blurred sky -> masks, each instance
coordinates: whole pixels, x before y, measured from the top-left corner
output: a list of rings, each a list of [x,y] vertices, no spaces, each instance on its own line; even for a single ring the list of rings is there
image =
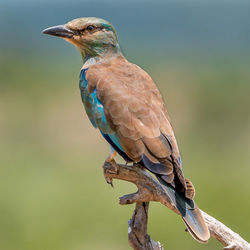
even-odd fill
[[[233,53],[237,51],[244,54],[250,49],[250,29],[249,25],[250,1],[180,1],[148,1],[144,2],[140,1],[127,2],[121,1],[75,1],[71,2],[65,1],[10,1],[0,0],[0,23],[1,39],[0,44],[1,48],[12,47],[26,47],[35,48],[43,43],[47,43],[47,39],[41,36],[40,30],[50,25],[64,23],[73,18],[84,16],[99,16],[109,20],[113,23],[117,29],[122,47],[125,49],[129,46],[136,48],[146,49],[150,56],[159,55],[163,53],[187,53],[189,52],[206,54],[221,53],[230,51]],[[146,48],[150,45],[150,49]]]
[[[247,3],[250,1],[246,0],[237,0],[239,1],[233,0],[203,0],[202,2],[199,0],[189,0],[189,3],[203,3],[201,4],[210,3],[208,4],[213,3],[211,4],[218,3],[222,3],[226,4],[231,3],[238,4],[243,3]],[[139,0],[135,1],[129,0],[125,2],[128,3],[136,3],[134,2],[141,3],[152,2],[157,4],[160,3],[169,3],[173,2],[178,3],[184,3],[187,1],[183,0],[165,0],[167,1],[161,0],[155,0],[157,1],[151,0]],[[84,3],[88,2],[93,3],[104,3],[102,2],[109,3],[121,3],[125,1],[121,0],[104,0],[106,1],[100,0],[83,0],[85,1],[77,0],[73,0],[69,2],[72,4],[79,3]],[[6,0],[2,0],[2,3],[8,3],[6,4],[15,3],[20,3],[20,0],[12,0],[10,1]],[[37,0],[36,3],[51,3],[51,1],[47,0]],[[63,0],[54,0],[53,3],[55,3],[59,2],[60,3],[67,2],[69,1]],[[21,3],[31,3],[34,1],[30,0],[22,0]]]

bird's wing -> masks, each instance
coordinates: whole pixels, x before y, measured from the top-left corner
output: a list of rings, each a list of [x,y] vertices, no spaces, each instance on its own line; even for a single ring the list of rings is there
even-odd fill
[[[89,93],[96,91],[97,96],[104,108],[105,116],[111,128],[116,134],[119,142],[126,155],[135,162],[143,162],[145,166],[152,172],[163,178],[163,180],[182,191],[186,188],[186,183],[183,175],[179,151],[170,121],[161,94],[148,74],[138,66],[129,62],[124,57],[118,56],[106,62],[94,65],[89,67],[86,73],[86,77],[88,84],[88,89]]]

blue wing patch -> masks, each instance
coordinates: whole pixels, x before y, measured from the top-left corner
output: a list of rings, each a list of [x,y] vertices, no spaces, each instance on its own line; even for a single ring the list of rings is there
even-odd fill
[[[104,138],[108,141],[108,143],[127,161],[131,161],[131,159],[127,156],[122,147],[118,139],[118,137],[116,133],[111,129],[107,120],[105,116],[104,109],[104,108],[101,102],[98,98],[97,96],[96,89],[91,93],[89,93],[88,88],[87,89],[88,83],[86,78],[86,74],[87,68],[81,70],[80,75],[79,86],[80,88],[82,101],[87,114],[89,119],[94,127],[99,129]]]
[[[81,94],[81,97],[84,107],[89,119],[94,127],[97,128],[97,125],[92,114],[92,108],[91,104],[93,100],[92,99],[88,92],[87,87],[87,82],[86,78],[85,73],[87,69],[82,69],[80,73],[79,81],[79,85]]]
[[[90,94],[87,87],[88,85],[86,78],[86,70],[88,69],[82,69],[80,73],[80,77],[79,86],[80,88],[82,101],[89,119],[94,127],[99,129],[104,133],[111,133],[113,132],[108,123],[105,116],[104,111],[103,105],[97,97],[96,89],[91,93]]]

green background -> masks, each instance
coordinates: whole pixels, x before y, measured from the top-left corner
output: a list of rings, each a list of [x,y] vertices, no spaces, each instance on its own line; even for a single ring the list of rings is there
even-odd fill
[[[249,96],[250,88],[250,1],[158,1],[66,1],[13,1],[1,0],[0,5],[0,250],[62,250],[129,249],[127,241],[127,222],[133,213],[134,205],[122,206],[118,205],[118,197],[136,189],[132,184],[116,181],[114,190],[104,182],[102,165],[109,152],[109,147],[89,122],[83,109],[79,94],[78,81],[81,59],[74,47],[62,40],[40,34],[41,30],[49,26],[64,23],[74,18],[84,16],[97,16],[110,20],[117,29],[120,42],[126,57],[146,70],[158,85],[167,104],[182,155],[185,176],[191,179],[196,188],[196,201],[201,208],[250,241],[249,217],[250,205],[250,100]],[[207,245],[198,244],[187,232],[181,219],[170,210],[157,203],[150,203],[149,234],[154,240],[158,240],[168,249],[222,249],[221,245],[212,238]]]

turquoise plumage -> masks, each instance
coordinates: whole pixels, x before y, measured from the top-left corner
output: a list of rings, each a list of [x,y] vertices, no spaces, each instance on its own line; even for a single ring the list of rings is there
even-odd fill
[[[85,73],[87,69],[82,69],[80,75],[79,85],[81,94],[82,101],[89,119],[94,127],[99,129],[102,133],[113,133],[113,132],[108,123],[104,113],[104,109],[102,104],[98,98],[97,97],[96,93],[96,89],[91,93],[89,93],[88,88],[88,84],[86,78]]]
[[[86,112],[90,121],[94,127],[99,129],[104,138],[111,144],[112,150],[113,151],[115,150],[120,152],[120,153],[126,161],[132,161],[127,157],[126,157],[123,149],[119,141],[118,135],[111,129],[109,124],[105,116],[104,109],[104,108],[101,102],[98,98],[97,96],[96,89],[91,93],[89,93],[88,88],[88,83],[86,78],[86,74],[87,68],[85,68],[81,70],[79,80],[79,85],[82,101]]]

